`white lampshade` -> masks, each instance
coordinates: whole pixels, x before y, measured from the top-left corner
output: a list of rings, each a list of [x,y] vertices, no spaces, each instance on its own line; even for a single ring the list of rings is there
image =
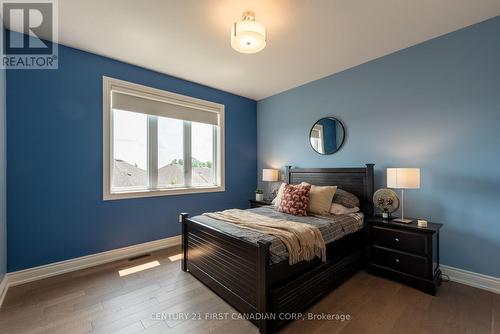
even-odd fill
[[[265,48],[266,44],[266,28],[262,23],[255,21],[255,13],[250,12],[243,13],[242,21],[234,22],[231,31],[231,45],[236,51],[249,54],[256,53]]]
[[[408,189],[416,189],[420,188],[420,168],[387,168],[387,188]]]
[[[279,171],[274,169],[263,169],[262,172],[262,181],[267,181],[274,182],[278,181]]]

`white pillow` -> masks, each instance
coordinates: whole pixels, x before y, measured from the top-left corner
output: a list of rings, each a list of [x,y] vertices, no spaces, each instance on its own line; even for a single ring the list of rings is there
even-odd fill
[[[324,215],[328,215],[332,202],[334,196],[338,186],[319,186],[311,185],[305,182],[302,182],[301,185],[310,185],[311,187],[309,194],[309,201],[307,211],[315,214]]]
[[[359,211],[359,209],[358,207],[348,208],[340,204],[336,203],[332,203],[330,210],[330,213],[336,215],[343,215],[353,213],[355,213]]]
[[[284,190],[286,183],[281,183],[281,184],[277,193],[277,196],[272,200],[272,204],[277,207],[280,205],[282,198]]]

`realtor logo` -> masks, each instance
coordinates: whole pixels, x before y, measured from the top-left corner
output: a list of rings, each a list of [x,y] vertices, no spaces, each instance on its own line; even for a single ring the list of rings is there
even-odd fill
[[[1,57],[2,55],[1,67],[9,69],[58,69],[57,24],[57,3],[52,0],[33,0],[29,1],[17,0],[1,0],[1,6],[4,25],[7,30],[5,34],[2,34],[4,39],[1,44]]]

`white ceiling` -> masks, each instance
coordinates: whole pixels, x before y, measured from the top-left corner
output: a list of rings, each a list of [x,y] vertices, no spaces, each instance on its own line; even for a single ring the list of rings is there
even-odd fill
[[[478,22],[500,15],[500,0],[247,0],[59,0],[59,43],[196,82],[258,100],[346,69],[393,52]],[[252,10],[268,29],[268,45],[262,52],[252,55],[239,54],[230,47],[230,30],[232,22],[239,19],[244,10]]]

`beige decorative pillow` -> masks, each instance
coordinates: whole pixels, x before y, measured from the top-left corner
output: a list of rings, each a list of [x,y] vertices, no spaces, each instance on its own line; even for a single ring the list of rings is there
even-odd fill
[[[309,202],[308,206],[307,211],[312,213],[322,215],[326,215],[330,214],[330,210],[332,203],[333,198],[337,189],[337,186],[318,186],[312,185],[309,194]],[[310,185],[307,183],[302,181],[301,185]]]
[[[279,207],[280,204],[283,196],[284,190],[286,183],[281,183],[281,184],[277,193],[277,196],[273,199],[272,204],[277,207]]]

